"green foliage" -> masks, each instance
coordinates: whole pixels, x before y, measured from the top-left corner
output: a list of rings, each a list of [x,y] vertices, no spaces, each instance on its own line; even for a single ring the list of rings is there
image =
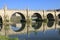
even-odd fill
[[[9,40],[18,40],[18,38],[9,38]]]
[[[18,38],[10,38],[6,36],[0,36],[0,40],[18,40]]]
[[[10,22],[16,23],[20,23],[21,18],[19,17],[21,16],[12,16],[10,20]]]

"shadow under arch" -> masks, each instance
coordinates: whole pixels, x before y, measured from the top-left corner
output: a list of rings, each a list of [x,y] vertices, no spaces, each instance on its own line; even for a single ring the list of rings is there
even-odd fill
[[[58,14],[58,18],[60,19],[60,14]]]
[[[35,29],[39,29],[42,25],[42,17],[39,13],[35,13],[31,16],[32,20],[32,27]]]
[[[60,14],[58,14],[58,19],[60,19]],[[60,21],[59,20],[58,25],[60,25]]]
[[[25,28],[25,25],[26,25],[26,20],[25,20],[25,16],[21,13],[20,12],[16,12],[11,16],[11,19],[13,19],[14,22],[16,22],[16,23],[12,24],[11,27],[16,32],[22,31]],[[17,17],[17,19],[20,19],[18,21],[16,19],[14,19],[14,16],[16,18]],[[16,24],[18,23],[19,25],[17,28]],[[17,13],[19,16],[16,16]],[[15,20],[15,21],[14,21]],[[16,21],[17,21],[17,22]]]
[[[0,32],[3,27],[3,21],[1,15],[0,18]]]
[[[49,13],[50,14],[47,14],[48,23],[47,24],[48,27],[52,27],[54,23],[54,18],[53,14]]]

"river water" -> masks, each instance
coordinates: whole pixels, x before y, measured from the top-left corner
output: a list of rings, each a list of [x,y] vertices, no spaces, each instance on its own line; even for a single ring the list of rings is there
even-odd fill
[[[56,30],[55,29],[51,30],[47,30],[43,32],[42,31],[36,32],[32,32],[27,35],[28,34],[21,34],[13,35],[9,35],[9,37],[13,38],[18,37],[19,40],[60,40],[60,30]]]
[[[57,29],[47,30],[43,32],[43,31],[39,31],[39,32],[32,32],[27,34],[17,34],[17,35],[9,35],[9,37],[14,38],[18,37],[19,40],[60,40],[60,30]],[[46,23],[47,19],[44,19],[43,21],[41,15],[39,15],[38,13],[36,13],[32,16],[32,26],[34,29],[38,29],[39,27],[41,27],[42,23]],[[52,14],[48,14],[47,17],[48,19],[47,25],[48,27],[52,27],[54,24],[55,21],[58,22],[54,18]],[[24,27],[26,23],[25,23],[25,21],[22,20],[21,22],[23,27]],[[13,26],[13,28],[12,28],[13,30],[17,30],[18,28],[14,27],[14,26],[16,26],[16,24],[12,25]],[[30,23],[27,21],[27,26]],[[57,24],[60,25],[60,22]],[[18,22],[20,21],[20,20]],[[13,19],[13,18],[12,19]],[[15,20],[15,19],[14,20]],[[25,20],[25,19],[24,20]],[[25,24],[24,23],[25,23]],[[23,26],[24,25],[24,26]],[[16,28],[16,29],[15,28]]]

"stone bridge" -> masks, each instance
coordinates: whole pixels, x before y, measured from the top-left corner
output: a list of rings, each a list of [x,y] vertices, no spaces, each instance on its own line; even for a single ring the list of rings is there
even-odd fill
[[[0,34],[5,35],[5,30],[7,34],[8,35],[15,34],[28,33],[26,32],[36,31],[34,30],[39,31],[43,31],[52,29],[56,29],[60,28],[60,11],[58,10],[28,10],[30,9],[23,10],[9,9],[6,7],[2,8],[4,9],[0,9],[0,24],[1,22],[0,27]],[[9,26],[9,29],[7,31],[3,28],[7,27],[3,24],[9,24],[8,28]],[[9,21],[8,22],[4,22],[4,21],[6,18],[5,16],[7,15],[7,18]],[[11,20],[12,20],[12,21],[11,22]]]

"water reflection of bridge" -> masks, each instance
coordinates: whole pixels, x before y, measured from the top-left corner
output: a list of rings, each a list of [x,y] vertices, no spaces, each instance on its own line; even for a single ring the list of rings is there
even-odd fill
[[[33,31],[43,31],[51,29],[56,29],[60,28],[60,11],[54,10],[27,10],[29,9],[25,10],[13,10],[7,9],[5,6],[5,8],[0,10],[0,16],[1,14],[0,19],[0,32],[1,34],[5,34],[4,26],[5,28],[4,24],[4,18],[5,20],[6,18],[3,16],[8,15],[7,19],[9,20],[9,21],[5,23],[5,24],[9,24],[9,28],[11,28],[7,31],[8,33],[7,32],[8,36],[10,34],[16,34],[25,33]]]

